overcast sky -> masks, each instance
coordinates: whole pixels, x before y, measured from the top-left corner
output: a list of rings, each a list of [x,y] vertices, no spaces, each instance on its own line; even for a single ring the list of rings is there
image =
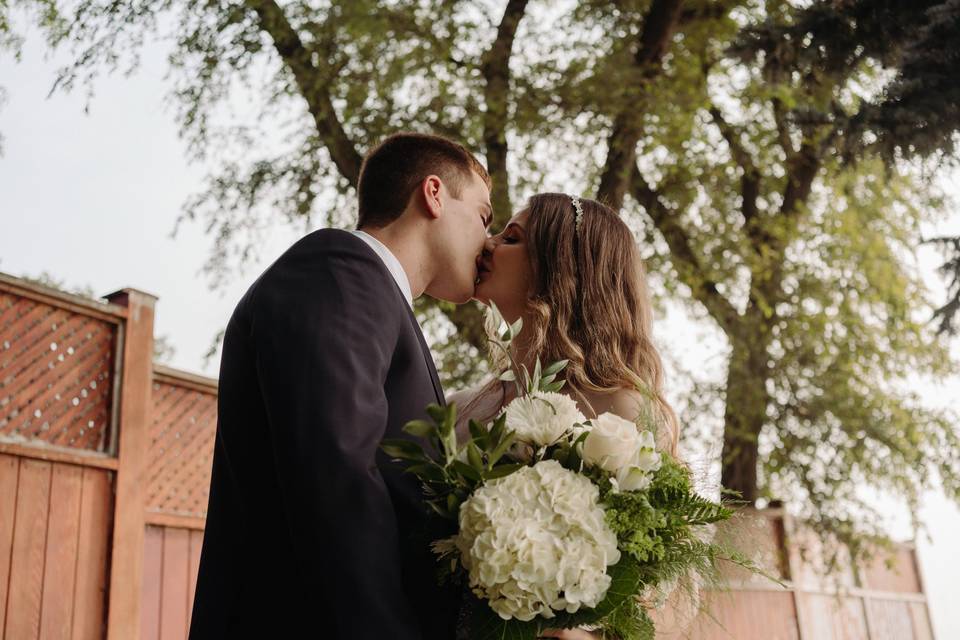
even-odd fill
[[[0,133],[4,138],[0,169],[0,271],[16,276],[36,276],[45,271],[72,287],[90,286],[98,296],[128,286],[159,295],[155,332],[168,338],[177,351],[170,365],[216,377],[219,358],[204,366],[203,356],[217,331],[224,326],[236,302],[255,277],[304,231],[279,227],[262,248],[261,259],[220,293],[212,294],[199,270],[212,245],[199,224],[185,224],[175,240],[169,237],[183,201],[199,188],[205,169],[188,165],[170,113],[163,111],[165,50],[154,47],[145,52],[143,68],[131,78],[111,77],[98,81],[90,115],[83,114],[83,95],[47,97],[57,63],[44,59],[35,37],[30,39],[21,64],[0,56],[0,85],[9,92],[7,105],[0,107]],[[922,515],[929,524],[933,541],[919,540],[920,558],[938,638],[960,638],[960,610],[955,605],[954,577],[960,573],[960,552],[952,545],[960,536],[960,511],[940,494],[929,494]],[[674,312],[657,325],[660,343],[680,361],[706,363],[708,373],[722,374],[724,346],[717,333]],[[931,403],[944,404],[960,396],[960,380],[953,379],[919,389]],[[911,535],[902,512],[891,502],[893,533],[902,537]],[[920,266],[933,285],[942,287],[933,274],[938,256],[924,251]],[[939,231],[960,233],[960,210]]]

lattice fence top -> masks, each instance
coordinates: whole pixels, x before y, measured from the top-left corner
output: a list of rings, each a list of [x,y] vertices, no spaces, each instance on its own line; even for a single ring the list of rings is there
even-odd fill
[[[52,445],[102,452],[109,449],[115,344],[117,328],[115,324],[27,298],[0,291],[0,436],[4,441]]]
[[[153,384],[150,443],[148,451],[147,481],[147,508],[149,512],[202,518],[206,518],[217,414],[217,397],[215,393],[206,392],[162,381],[157,381]]]

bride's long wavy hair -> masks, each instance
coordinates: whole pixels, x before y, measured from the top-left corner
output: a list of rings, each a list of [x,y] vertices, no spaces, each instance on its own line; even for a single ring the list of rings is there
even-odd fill
[[[632,233],[614,209],[592,200],[581,199],[583,213],[579,229],[575,229],[575,211],[570,195],[544,192],[530,198],[527,205],[526,244],[533,275],[522,336],[522,354],[515,354],[521,361],[538,358],[545,364],[564,359],[570,360],[565,372],[566,383],[575,390],[601,392],[633,387],[650,400],[652,413],[660,427],[668,430],[671,454],[677,455],[679,424],[674,411],[663,395],[663,363],[652,339],[652,308],[644,265]],[[510,365],[505,355],[494,353],[494,365],[502,371]]]

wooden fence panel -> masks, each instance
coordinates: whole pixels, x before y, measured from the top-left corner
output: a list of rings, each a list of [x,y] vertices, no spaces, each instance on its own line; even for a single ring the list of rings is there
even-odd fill
[[[161,595],[163,555],[163,528],[148,525],[145,532],[144,545],[144,554],[141,614],[141,640],[160,640]]]
[[[33,442],[93,451],[106,451],[111,428],[112,386],[116,332],[115,323],[0,290],[0,434],[14,442]]]
[[[216,423],[217,397],[214,393],[189,386],[169,376],[156,376],[153,384],[150,437],[147,466],[147,513],[203,519],[207,508]]]
[[[903,601],[868,598],[866,602],[866,607],[871,640],[915,640],[910,604]]]
[[[20,640],[44,637],[77,640],[177,640],[187,637],[202,543],[216,425],[217,381],[152,364],[154,296],[128,288],[110,295],[111,305],[93,302],[34,285],[0,274],[0,636]],[[724,571],[731,591],[703,593],[708,608],[682,637],[704,640],[885,640],[933,640],[914,548],[901,548],[893,570],[879,564],[841,571],[839,581],[822,580],[819,542],[776,509],[737,520],[724,535],[758,553],[755,559],[788,585],[784,590],[741,570]],[[845,591],[839,600],[833,591],[837,586]]]
[[[70,636],[74,601],[74,593],[78,551],[80,511],[83,469],[72,465],[53,464],[47,529],[40,627],[40,639],[61,640]]]
[[[785,592],[759,591],[733,591],[729,592],[709,592],[706,597],[706,604],[709,615],[701,615],[694,623],[690,631],[690,637],[700,640],[741,640],[752,639],[775,640],[799,640],[797,620],[792,594]]]
[[[107,567],[112,534],[113,490],[113,471],[84,467],[78,537],[78,553],[76,571],[76,591],[72,625],[72,640],[102,640],[106,635],[106,611],[108,578]]]
[[[10,575],[12,557],[10,551],[12,549],[18,488],[19,458],[8,455],[0,454],[0,632],[6,628],[6,605],[8,601],[8,591],[11,586]]]
[[[22,458],[20,464],[16,512],[14,518],[14,533],[12,543],[10,576],[5,633],[8,638],[35,638],[38,634],[41,608],[51,472],[51,463]]]
[[[804,624],[804,637],[819,640],[869,640],[863,601],[860,597],[838,597],[834,595],[806,593],[797,593],[797,602]]]

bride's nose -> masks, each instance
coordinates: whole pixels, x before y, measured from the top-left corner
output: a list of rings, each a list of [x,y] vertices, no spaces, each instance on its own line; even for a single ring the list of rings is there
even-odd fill
[[[486,255],[492,253],[496,246],[495,236],[490,236],[492,237],[487,237],[484,243],[483,250]]]

